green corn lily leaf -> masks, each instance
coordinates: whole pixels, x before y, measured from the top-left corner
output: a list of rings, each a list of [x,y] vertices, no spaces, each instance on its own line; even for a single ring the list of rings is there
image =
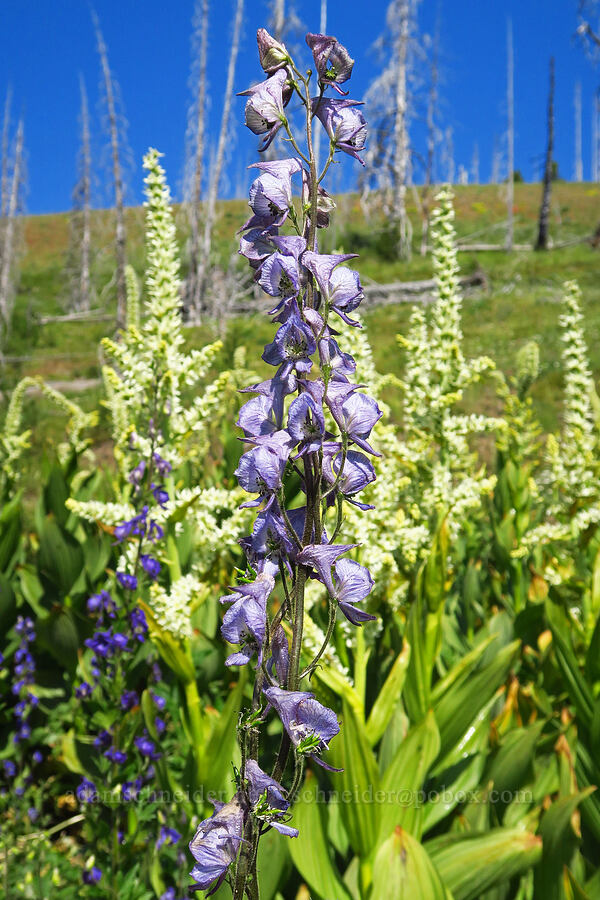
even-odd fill
[[[292,810],[292,824],[299,829],[299,838],[289,839],[288,848],[294,864],[304,880],[321,900],[352,900],[351,895],[339,878],[336,870],[328,851],[329,846],[326,835],[325,817],[326,813],[325,805],[318,800],[318,784],[315,775],[309,770],[306,774],[304,784]]]
[[[422,722],[410,730],[400,745],[393,759],[385,771],[381,781],[381,789],[384,799],[382,803],[377,803],[378,835],[378,846],[385,842],[397,826],[417,838],[421,836],[424,811],[420,793],[431,766],[439,753],[440,737],[433,713],[430,711]]]
[[[488,703],[505,680],[518,654],[520,643],[518,640],[502,648],[491,662],[468,675],[464,673],[439,700],[433,707],[441,736],[441,756],[445,755],[461,740],[481,709]]]
[[[366,733],[371,746],[375,746],[383,735],[392,717],[398,698],[402,692],[410,657],[410,645],[406,642],[401,652],[397,657],[373,705],[366,724]]]
[[[557,603],[552,600],[552,592],[546,603],[546,613],[552,633],[555,654],[560,669],[565,680],[567,689],[581,719],[586,728],[590,728],[593,712],[593,695],[591,689],[582,674],[570,640],[571,626],[565,612]]]
[[[397,827],[378,849],[373,866],[373,881],[371,897],[381,900],[452,900],[452,895],[447,889],[423,846],[401,827]]]
[[[455,900],[479,900],[487,890],[507,882],[512,878],[523,873],[540,861],[542,853],[542,841],[540,837],[521,829],[507,829],[497,828],[486,833],[456,836],[449,835],[427,842],[425,846],[445,885],[450,889]]]
[[[576,794],[558,798],[543,814],[539,830],[543,843],[542,859],[536,867],[534,874],[534,900],[561,900],[564,895],[560,883],[564,867],[570,863],[578,839],[573,829],[572,816],[582,801],[593,792],[595,788],[591,787]]]
[[[328,756],[328,763],[344,770],[334,775],[334,788],[341,796],[343,801],[340,809],[342,821],[352,848],[357,855],[364,857],[368,856],[375,843],[377,835],[377,814],[375,798],[379,789],[379,774],[376,760],[367,737],[364,723],[357,715],[352,705],[344,697],[342,705],[342,716],[343,720],[340,734],[332,741]]]
[[[493,783],[495,790],[501,793],[505,791],[512,792],[518,789],[533,776],[533,763],[537,741],[545,724],[544,720],[523,728],[517,728],[509,732],[492,762],[487,775],[487,780]]]

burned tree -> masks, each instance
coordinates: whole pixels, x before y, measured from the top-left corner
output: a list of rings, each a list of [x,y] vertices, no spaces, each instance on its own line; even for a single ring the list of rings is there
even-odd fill
[[[575,86],[574,97],[574,131],[575,149],[574,172],[574,180],[578,183],[583,181],[582,137],[582,101],[581,82],[577,82]]]
[[[215,160],[211,170],[207,197],[204,228],[200,251],[199,268],[199,305],[191,313],[197,322],[205,310],[211,258],[212,238],[216,215],[216,201],[225,159],[234,80],[244,14],[244,0],[236,0],[236,8],[226,82],[223,107],[218,141]]]
[[[92,15],[102,73],[111,156],[112,182],[114,194],[115,222],[115,246],[116,268],[115,276],[117,304],[117,315],[116,320],[117,328],[125,327],[126,303],[126,233],[124,209],[124,185],[122,156],[125,142],[124,136],[125,126],[124,118],[119,109],[119,92],[118,85],[110,69],[107,48],[96,13],[92,10]]]
[[[78,157],[78,179],[73,192],[73,208],[70,219],[70,240],[68,265],[71,283],[71,305],[74,310],[80,312],[89,311],[91,306],[91,168],[90,121],[87,93],[83,77],[80,73],[79,79],[81,108],[80,113],[80,147]]]
[[[190,233],[188,248],[188,272],[185,288],[184,304],[187,311],[199,310],[201,298],[200,256],[201,250],[201,227],[200,222],[205,150],[207,72],[208,22],[209,0],[197,0],[193,21],[191,86],[194,96],[188,115],[188,128],[186,144],[186,173],[185,196],[189,219]]]
[[[547,121],[547,143],[544,166],[542,199],[539,216],[537,241],[535,246],[536,250],[548,250],[550,205],[553,168],[554,131],[554,109],[555,69],[553,56],[550,60],[550,70]]]
[[[505,250],[512,251],[514,243],[514,61],[512,20],[509,19],[507,25],[507,130],[506,134],[507,144],[507,182],[506,189],[507,221],[505,243]]]
[[[7,162],[7,204],[5,212],[0,259],[0,344],[4,343],[7,334],[10,329],[16,288],[16,270],[18,254],[19,230],[19,215],[21,211],[21,199],[24,180],[24,124],[22,118],[18,124],[12,161],[12,173],[10,169],[10,162]]]

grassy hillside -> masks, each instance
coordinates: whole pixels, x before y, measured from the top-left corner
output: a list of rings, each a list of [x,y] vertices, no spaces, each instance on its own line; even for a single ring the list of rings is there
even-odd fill
[[[600,372],[600,349],[595,338],[600,325],[600,253],[584,243],[539,254],[532,251],[460,253],[461,268],[466,274],[480,267],[488,278],[489,288],[466,298],[463,325],[468,353],[490,355],[504,371],[511,372],[517,348],[532,337],[540,342],[543,372],[533,392],[543,426],[552,428],[560,411],[561,383],[557,321],[563,280],[578,278],[583,291],[588,341],[593,369]],[[29,216],[26,220],[20,285],[2,380],[4,391],[25,375],[39,374],[50,381],[97,378],[99,370],[98,346],[101,336],[112,332],[111,321],[40,324],[40,317],[67,312],[69,301],[68,277],[65,269],[68,252],[68,215]],[[382,283],[431,277],[431,261],[416,254],[408,264],[396,259],[384,214],[373,214],[367,222],[356,196],[341,197],[334,222],[321,249],[360,253],[356,266],[364,277]],[[456,221],[459,239],[502,243],[505,206],[502,187],[487,185],[456,187]],[[554,242],[568,241],[591,232],[600,220],[600,185],[557,183],[553,190],[551,231]],[[403,361],[394,336],[406,329],[411,306],[404,304],[369,309],[367,293],[365,316],[380,369],[401,373]],[[247,345],[250,360],[259,359],[263,344],[272,336],[272,326],[263,315],[209,323],[189,331],[190,343],[203,343],[218,334],[224,338],[227,358],[239,344]],[[94,215],[96,256],[94,266],[98,308],[111,315],[115,308],[111,280],[110,213],[99,212]],[[517,184],[515,191],[515,242],[533,242],[540,196],[539,185]],[[246,217],[247,207],[243,200],[221,203],[216,239],[216,256],[225,262],[236,248],[235,231]],[[37,425],[36,450],[55,440],[62,431],[62,417],[34,396],[27,402],[28,423]],[[127,219],[130,260],[140,274],[143,270],[143,209],[128,209]],[[494,409],[496,401],[491,387],[483,389],[475,404],[481,408]],[[86,407],[98,404],[99,388],[80,393],[79,400]],[[408,210],[414,225],[416,246],[420,238],[420,221],[414,206]],[[185,222],[180,211],[182,248],[185,242]],[[393,408],[398,409],[397,397],[389,396]],[[100,424],[100,435],[106,431],[106,423]]]

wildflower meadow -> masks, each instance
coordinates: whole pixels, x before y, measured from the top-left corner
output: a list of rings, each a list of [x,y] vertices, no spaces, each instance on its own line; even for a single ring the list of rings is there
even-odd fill
[[[38,375],[26,375],[6,392],[0,442],[0,896],[8,900],[182,900],[205,897],[265,900],[600,900],[600,407],[588,348],[593,344],[576,266],[559,290],[556,335],[559,373],[556,422],[540,422],[536,393],[545,363],[535,324],[513,348],[507,371],[494,356],[471,353],[452,185],[439,183],[432,195],[422,268],[431,282],[429,301],[410,304],[404,330],[388,337],[388,365],[382,364],[366,313],[372,279],[359,276],[361,242],[333,230],[344,214],[333,173],[369,166],[370,104],[352,98],[353,52],[329,34],[308,32],[300,45],[258,29],[255,83],[231,99],[258,142],[246,212],[226,222],[238,248],[227,284],[257,306],[259,341],[235,341],[225,327],[204,345],[189,329],[188,272],[162,154],[150,148],[144,158],[144,266],[125,265],[122,319],[97,345],[100,382],[92,404]],[[57,412],[62,436],[40,452],[29,405],[42,402]],[[395,258],[404,258],[410,229],[391,215],[389,238]],[[192,292],[201,305],[207,273]]]

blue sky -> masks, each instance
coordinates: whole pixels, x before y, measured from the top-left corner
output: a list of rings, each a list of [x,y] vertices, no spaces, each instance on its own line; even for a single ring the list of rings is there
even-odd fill
[[[470,166],[475,141],[479,146],[481,181],[489,179],[495,135],[501,136],[505,127],[506,20],[513,20],[515,56],[516,166],[528,181],[537,179],[545,141],[545,114],[549,55],[556,57],[556,157],[562,177],[572,177],[574,162],[573,92],[576,80],[582,83],[584,178],[590,178],[591,111],[593,91],[600,80],[573,35],[576,27],[576,0],[422,0],[419,12],[421,29],[432,32],[441,5],[442,87],[440,105],[441,125],[453,127],[455,163]],[[27,211],[37,213],[68,209],[76,173],[75,162],[78,148],[79,72],[83,74],[90,97],[96,147],[102,144],[98,117],[99,69],[87,0],[2,0],[0,7],[0,100],[3,104],[8,83],[13,88],[14,110],[25,117],[28,174]],[[194,0],[175,0],[168,6],[161,0],[95,0],[113,70],[119,82],[129,123],[128,136],[134,162],[130,177],[129,202],[139,203],[142,195],[141,157],[149,145],[164,151],[170,184],[177,197],[182,177],[187,106],[189,102],[190,26]],[[356,60],[350,95],[360,100],[378,65],[369,47],[385,27],[386,0],[329,0],[328,31],[344,42]],[[214,135],[220,115],[234,0],[211,0],[210,79],[210,123]],[[243,100],[237,97],[233,106],[231,150],[224,192],[240,193],[247,181],[245,166],[256,159],[256,139],[243,127]],[[265,0],[246,0],[246,20],[235,90],[242,90],[261,76],[255,52],[255,33],[269,13]],[[320,0],[296,0],[296,9],[307,30],[318,31]],[[413,135],[417,150],[423,150],[418,124]]]

